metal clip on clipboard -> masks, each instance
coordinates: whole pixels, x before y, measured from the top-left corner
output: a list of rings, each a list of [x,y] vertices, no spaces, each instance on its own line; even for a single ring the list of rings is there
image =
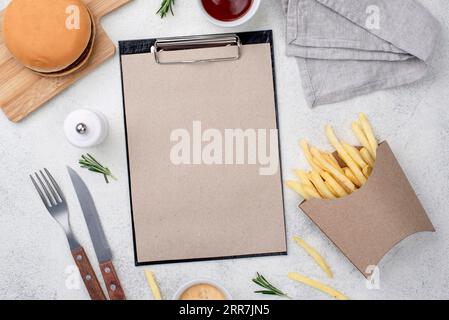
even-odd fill
[[[241,55],[241,41],[238,35],[234,34],[230,34],[228,35],[214,35],[192,36],[169,38],[161,38],[156,40],[152,48],[152,53],[154,54],[155,60],[158,64],[189,64],[209,62],[216,62],[238,60]],[[220,47],[235,47],[235,54],[223,57],[216,58],[198,59],[174,61],[165,62],[161,60],[160,55],[163,52],[184,50],[206,48],[218,48]]]

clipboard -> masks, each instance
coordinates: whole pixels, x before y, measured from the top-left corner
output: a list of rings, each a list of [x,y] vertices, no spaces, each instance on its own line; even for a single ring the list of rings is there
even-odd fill
[[[154,264],[278,255],[287,255],[286,234],[279,141],[277,133],[278,123],[272,30],[254,32],[124,41],[119,42],[130,196],[135,262],[136,266]],[[264,164],[268,169],[276,158],[278,162],[276,170],[267,174],[261,174]],[[263,154],[262,149],[272,162],[253,160]],[[244,161],[238,159],[239,150],[244,150]],[[237,143],[238,135],[232,136],[229,132],[244,134]],[[216,148],[208,154],[205,150],[213,144]],[[205,153],[213,158],[206,161]],[[257,139],[257,153],[253,147]]]

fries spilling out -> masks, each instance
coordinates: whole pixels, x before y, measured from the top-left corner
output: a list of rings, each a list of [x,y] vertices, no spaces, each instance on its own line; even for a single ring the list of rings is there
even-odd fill
[[[333,129],[330,125],[326,126],[325,131],[329,141],[335,149],[339,159],[334,156],[334,153],[324,151],[310,145],[307,140],[301,140],[299,144],[311,168],[311,171],[299,170],[294,170],[297,180],[290,180],[286,182],[287,186],[300,195],[306,200],[314,199],[335,199],[347,196],[363,186],[367,181],[373,170],[375,163],[377,153],[378,143],[376,139],[371,125],[366,115],[361,112],[358,119],[352,123],[352,130],[360,144],[360,147],[356,147],[338,139]]]

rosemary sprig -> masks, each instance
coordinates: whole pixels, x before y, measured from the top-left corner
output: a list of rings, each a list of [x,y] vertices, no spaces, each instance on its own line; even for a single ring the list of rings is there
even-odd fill
[[[108,177],[113,178],[111,179],[118,180],[112,174],[109,168],[105,167],[98,162],[94,157],[89,154],[85,155],[82,155],[80,161],[79,159],[79,163],[81,167],[93,172],[103,174],[105,179],[106,183],[109,183]]]
[[[170,11],[173,16],[174,16],[173,6],[175,5],[175,0],[163,0],[160,8],[157,12],[156,14],[159,14],[163,19]]]
[[[252,279],[253,282],[265,289],[265,290],[254,291],[256,292],[254,293],[258,293],[266,295],[273,295],[283,297],[290,298],[289,296],[277,288],[275,287],[266,280],[265,277],[257,273],[257,274],[256,278]]]

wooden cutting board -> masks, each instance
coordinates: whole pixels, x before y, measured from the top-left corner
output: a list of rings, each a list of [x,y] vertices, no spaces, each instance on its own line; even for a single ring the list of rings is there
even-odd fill
[[[86,67],[79,71],[64,77],[54,78],[46,78],[39,75],[22,66],[11,55],[4,44],[1,28],[0,29],[0,106],[7,117],[14,122],[18,122],[43,105],[52,98],[107,60],[114,55],[116,49],[112,41],[107,35],[101,25],[100,21],[102,17],[132,0],[83,0],[88,6],[92,13],[97,32],[92,55]],[[3,12],[0,12],[0,25],[2,25],[3,16]]]

